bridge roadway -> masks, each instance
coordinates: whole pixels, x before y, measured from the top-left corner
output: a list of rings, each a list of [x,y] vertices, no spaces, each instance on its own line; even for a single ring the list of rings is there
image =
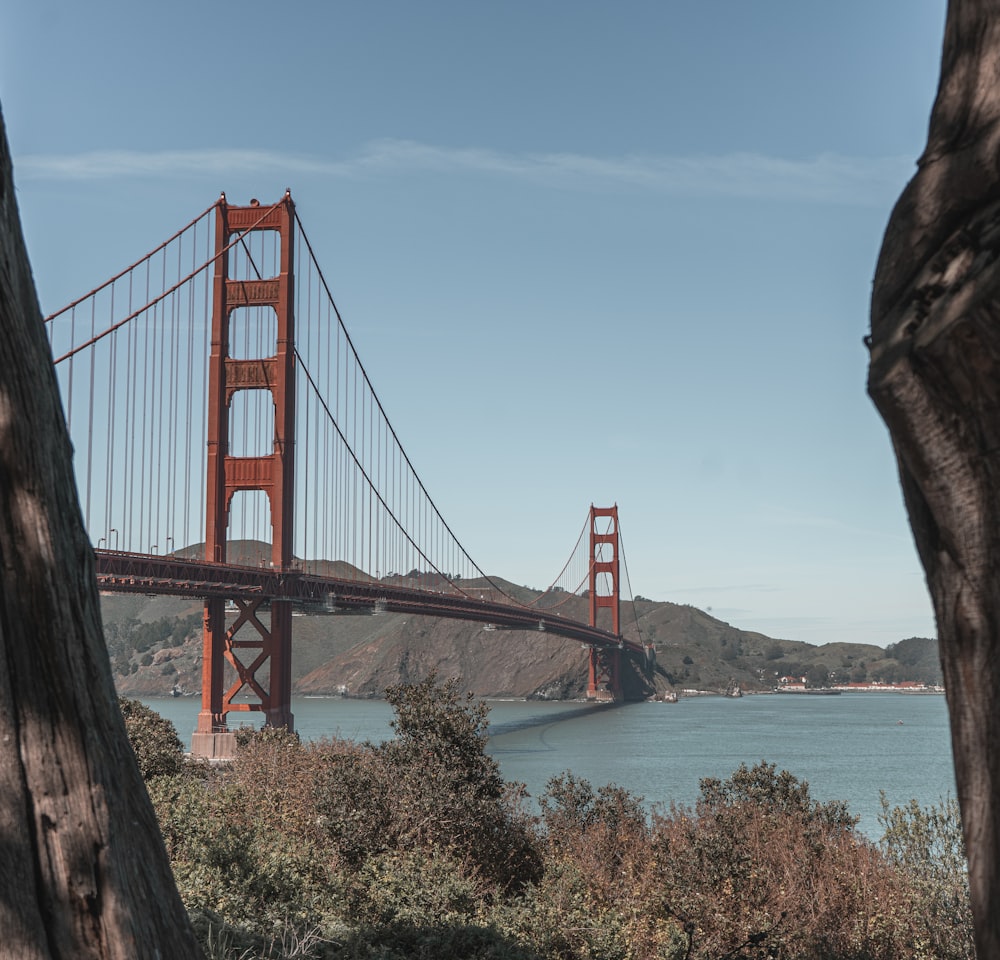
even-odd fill
[[[390,585],[380,581],[359,581],[319,576],[298,571],[276,571],[270,568],[211,563],[174,557],[95,549],[98,588],[103,591],[200,598],[287,600],[347,612],[371,612],[376,609],[398,613],[443,617],[485,623],[509,629],[546,632],[598,648],[618,648],[635,656],[645,656],[642,646],[605,630],[537,609],[477,599],[465,594],[447,594]]]

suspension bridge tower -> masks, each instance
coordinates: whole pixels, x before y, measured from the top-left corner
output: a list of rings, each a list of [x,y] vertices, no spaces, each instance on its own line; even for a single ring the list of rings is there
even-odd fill
[[[620,638],[619,542],[618,507],[597,508],[592,505],[590,509],[589,602],[589,624],[596,627],[599,610],[607,608],[611,610],[611,632]],[[623,697],[621,681],[621,648],[600,648],[591,645],[589,653],[589,675],[587,693],[588,700],[620,701]],[[605,532],[598,531],[598,520],[608,520]]]
[[[224,193],[216,206],[215,265],[208,392],[207,521],[205,560],[217,563],[227,563],[227,536],[233,496],[240,491],[260,491],[266,494],[272,529],[270,565],[274,573],[285,573],[292,565],[295,417],[295,358],[293,244],[294,206],[289,192],[274,207],[228,205]],[[233,711],[262,710],[267,726],[294,729],[291,707],[291,603],[238,598],[212,597],[204,602],[202,704],[191,752],[204,757],[231,756],[234,736],[227,728],[227,715]],[[233,396],[245,390],[269,391],[274,411],[273,450],[253,456],[231,456]],[[276,333],[272,354],[259,357],[233,357],[230,350],[232,318],[240,310],[274,310]],[[249,251],[246,239],[257,232],[268,232],[276,271],[246,255],[245,276],[231,276],[234,252]],[[226,688],[226,664],[232,681]],[[233,620],[227,627],[227,605]]]

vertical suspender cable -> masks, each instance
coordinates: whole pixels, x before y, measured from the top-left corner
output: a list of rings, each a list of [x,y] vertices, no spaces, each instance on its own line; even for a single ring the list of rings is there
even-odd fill
[[[186,380],[186,398],[184,423],[186,430],[182,429],[182,436],[185,432],[191,440],[198,436],[193,430],[193,397],[194,385],[193,381],[194,361],[194,301],[197,287],[192,282],[187,288],[187,321]],[[191,476],[192,442],[184,443],[183,460],[183,473],[185,484],[181,494],[183,509],[183,522],[180,545],[188,546],[190,532],[190,504],[192,499]],[[197,253],[197,224],[191,240],[192,268],[195,264]]]
[[[74,369],[73,358],[71,358],[68,372],[67,403],[67,428],[72,436],[73,412],[73,405]],[[70,338],[71,345],[75,345],[75,336],[76,308],[71,309]]]
[[[332,548],[333,534],[336,520],[330,501],[333,465],[331,459],[336,454],[335,439],[328,427],[324,424],[324,436],[328,438],[323,445],[323,462],[324,470],[322,478],[323,499],[323,536],[324,558],[331,560],[337,559],[332,552],[327,552],[328,547]],[[326,361],[325,386],[327,396],[330,396],[331,378],[332,339],[329,318],[329,306],[327,306],[325,320],[321,327],[326,335]],[[317,406],[316,417],[319,422],[320,412]]]
[[[201,451],[198,477],[203,478],[207,476],[207,421],[208,399],[208,372],[207,365],[211,347],[211,300],[213,281],[210,275],[206,275],[203,284],[203,307],[202,314],[205,319],[203,326],[203,340],[201,352],[202,411],[204,411],[202,425],[204,432],[205,442],[201,444]],[[204,492],[196,499],[201,506],[199,513],[198,533],[200,538],[205,530],[207,521],[207,504]],[[213,247],[213,231],[206,223],[205,238],[205,262],[208,263]]]
[[[164,535],[163,552],[168,553],[168,537],[175,528],[174,517],[175,476],[179,460],[179,450],[175,450],[175,435],[179,388],[179,379],[177,367],[178,355],[179,293],[171,296],[170,353],[170,391],[168,407],[168,437],[166,466],[167,470],[166,515],[163,531]],[[181,245],[177,246],[177,280],[182,276]]]
[[[154,392],[154,400],[156,407],[156,415],[150,451],[155,450],[155,457],[151,454],[151,484],[154,488],[155,520],[151,525],[150,544],[161,546],[160,542],[162,529],[161,523],[163,473],[166,465],[162,457],[164,404],[169,390],[169,384],[165,378],[167,363],[165,345],[167,318],[167,303],[161,303],[157,356],[160,389]],[[161,291],[167,288],[166,278],[167,258],[165,250],[161,257]]]
[[[129,324],[127,328],[126,363],[126,410],[124,423],[125,431],[125,454],[124,458],[125,480],[125,489],[124,506],[120,532],[122,541],[132,530],[132,510],[135,476],[133,460],[134,454],[134,433],[136,428],[135,399],[134,395],[136,374],[135,370],[137,329],[135,324]],[[132,315],[133,285],[133,274],[129,272],[128,313]]]
[[[94,439],[93,426],[95,378],[96,374],[95,368],[96,350],[91,350],[89,376],[88,407],[87,423],[88,428],[86,484],[84,514],[87,531],[91,530],[91,494],[93,475],[93,443]],[[96,327],[96,304],[94,299],[91,299],[91,337],[93,337]]]
[[[148,434],[146,419],[149,390],[142,405],[142,415],[140,425],[140,439],[141,461],[139,489],[139,508],[138,541],[135,545],[140,551],[146,542],[143,537],[145,530],[145,505],[148,498],[148,492],[145,485],[145,438]],[[140,328],[147,345],[142,354],[142,361],[145,383],[149,384],[149,358],[152,351],[148,348],[149,336],[149,311],[143,315],[147,325]],[[145,302],[150,303],[149,288],[149,266],[147,261],[146,268],[146,279]],[[155,325],[155,306],[153,311],[153,321]]]
[[[105,468],[105,502],[103,528],[106,539],[113,525],[111,520],[113,505],[115,501],[115,484],[116,476],[115,465],[118,460],[116,446],[116,420],[114,406],[115,391],[112,386],[120,381],[117,365],[118,331],[111,338],[109,354],[109,387],[107,395],[107,454]],[[115,287],[111,286],[110,315],[114,318]],[[106,543],[107,548],[111,545]]]

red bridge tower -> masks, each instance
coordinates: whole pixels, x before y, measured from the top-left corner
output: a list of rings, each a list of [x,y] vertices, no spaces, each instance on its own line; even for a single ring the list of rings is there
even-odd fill
[[[620,637],[619,545],[618,511],[616,506],[609,508],[597,508],[592,505],[590,511],[589,616],[590,626],[597,626],[598,609],[611,609],[611,632]],[[589,676],[587,694],[588,699],[618,701],[622,700],[621,673],[621,649],[598,648],[591,646],[589,656]],[[606,533],[598,532],[597,520],[604,517],[610,521]],[[606,592],[598,594],[599,587]]]
[[[216,249],[211,347],[209,362],[206,561],[227,562],[227,536],[232,498],[237,491],[264,491],[268,496],[272,530],[271,568],[286,572],[292,565],[295,415],[295,362],[293,240],[294,205],[288,192],[274,207],[261,207],[255,200],[247,207],[229,206],[223,194],[216,207]],[[234,711],[262,710],[267,726],[293,728],[291,706],[291,602],[272,600],[266,613],[261,600],[235,599],[235,621],[227,628],[225,598],[206,599],[204,615],[202,706],[191,750],[198,756],[216,757],[232,755],[234,735],[227,729],[227,715]],[[231,406],[234,394],[242,390],[269,390],[274,406],[273,452],[257,456],[231,456],[229,448]],[[271,307],[276,315],[276,342],[274,355],[249,359],[230,357],[231,320],[235,310]],[[235,235],[258,231],[276,232],[278,276],[232,279],[229,245]],[[227,662],[236,674],[228,689],[224,688]]]

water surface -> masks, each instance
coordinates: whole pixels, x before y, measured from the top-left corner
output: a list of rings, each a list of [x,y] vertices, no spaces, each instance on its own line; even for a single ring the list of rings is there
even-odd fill
[[[490,701],[490,753],[498,759],[506,779],[524,781],[533,797],[541,793],[550,778],[567,769],[597,785],[615,783],[655,804],[694,803],[702,777],[726,778],[740,765],[766,760],[808,782],[815,800],[845,800],[868,836],[878,837],[879,790],[885,791],[891,804],[902,805],[915,798],[925,807],[955,793],[947,714],[944,696],[888,693],[846,693],[840,696],[761,695],[732,699],[717,697],[685,698],[676,704],[642,703],[614,706],[522,701]],[[391,737],[392,708],[384,702],[333,698],[293,698],[296,729],[306,740],[332,736],[377,742]],[[191,698],[149,698],[144,701],[174,723],[182,740],[189,746],[201,702]]]

